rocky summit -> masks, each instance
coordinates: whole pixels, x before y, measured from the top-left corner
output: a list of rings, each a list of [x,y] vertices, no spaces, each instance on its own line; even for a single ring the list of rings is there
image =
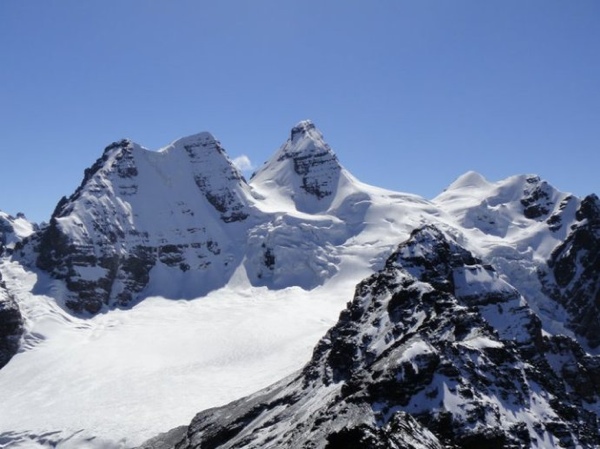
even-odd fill
[[[154,152],[126,139],[110,144],[84,173],[80,187],[59,201],[49,221],[35,226],[23,216],[0,215],[0,446],[8,448],[274,448],[551,448],[600,448],[600,274],[600,200],[594,194],[581,198],[558,190],[535,174],[523,174],[492,182],[470,170],[432,200],[364,184],[347,171],[312,121],[300,121],[291,130],[281,147],[248,180],[233,163],[222,144],[208,131],[184,137]]]

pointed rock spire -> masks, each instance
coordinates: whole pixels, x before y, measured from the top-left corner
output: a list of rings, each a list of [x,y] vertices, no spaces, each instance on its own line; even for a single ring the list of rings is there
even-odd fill
[[[291,131],[291,135],[290,139],[293,144],[300,139],[307,136],[312,130],[314,134],[320,134],[313,122],[309,120],[304,120],[299,122],[296,126],[293,127]]]
[[[303,120],[294,126],[291,131],[289,139],[281,148],[277,155],[279,160],[291,157],[308,157],[311,155],[329,155],[337,160],[332,150],[324,140],[322,134],[317,128],[311,120]]]
[[[334,152],[324,140],[322,134],[310,120],[304,120],[295,125],[292,129],[289,138],[269,161],[258,171],[254,174],[252,181],[257,184],[272,185],[286,191],[299,211],[312,213],[327,210],[337,192],[341,178],[347,175],[340,164]]]

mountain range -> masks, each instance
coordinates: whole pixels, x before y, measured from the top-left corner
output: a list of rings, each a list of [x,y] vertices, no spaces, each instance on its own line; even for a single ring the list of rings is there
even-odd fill
[[[433,201],[364,184],[347,172],[312,121],[303,121],[294,126],[285,144],[247,181],[218,141],[206,132],[180,139],[155,152],[128,140],[112,143],[86,172],[77,191],[59,201],[48,223],[30,224],[25,217],[0,213],[0,398],[0,447],[185,448],[591,448],[600,446],[600,201],[595,194],[580,198],[561,192],[536,175],[519,175],[491,183],[475,172],[464,173]]]

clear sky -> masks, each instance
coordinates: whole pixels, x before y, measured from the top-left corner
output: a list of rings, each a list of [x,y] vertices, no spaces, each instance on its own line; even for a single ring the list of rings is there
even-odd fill
[[[85,171],[111,142],[127,137],[154,151],[180,137],[208,130],[220,140],[232,159],[245,154],[255,166],[261,165],[287,139],[291,126],[303,119],[313,119],[347,170],[366,183],[432,198],[466,170],[476,170],[493,182],[514,174],[537,173],[561,190],[581,195],[600,191],[600,0],[531,0],[305,0],[301,2],[276,0],[88,0],[1,0],[0,5],[0,210],[14,214],[21,210],[33,221],[47,220],[61,195],[70,195],[79,184]]]

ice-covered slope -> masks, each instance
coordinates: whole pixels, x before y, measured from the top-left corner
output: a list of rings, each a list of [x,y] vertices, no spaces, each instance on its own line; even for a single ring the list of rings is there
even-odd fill
[[[290,289],[283,291],[271,291],[234,280],[229,286],[192,301],[149,297],[131,310],[118,309],[86,319],[74,317],[63,310],[49,297],[30,293],[32,286],[49,281],[13,263],[6,263],[1,268],[8,288],[15,292],[25,319],[25,335],[21,351],[0,372],[0,447],[29,449],[56,447],[63,449],[100,448],[105,449],[130,448],[159,432],[189,422],[197,410],[223,404],[271,384],[299,368],[309,358],[313,344],[333,323],[343,303],[332,291]]]
[[[596,447],[600,444],[599,419],[600,390],[594,382],[600,374],[600,358],[586,356],[576,342],[567,338],[543,336],[539,321],[519,292],[500,278],[492,266],[486,265],[432,225],[415,231],[388,260],[384,269],[360,283],[354,299],[342,313],[338,322],[317,345],[311,361],[297,374],[247,398],[198,414],[175,447],[181,449],[213,447],[257,449],[306,447],[331,449],[366,448],[497,448],[516,447],[525,448]]]

